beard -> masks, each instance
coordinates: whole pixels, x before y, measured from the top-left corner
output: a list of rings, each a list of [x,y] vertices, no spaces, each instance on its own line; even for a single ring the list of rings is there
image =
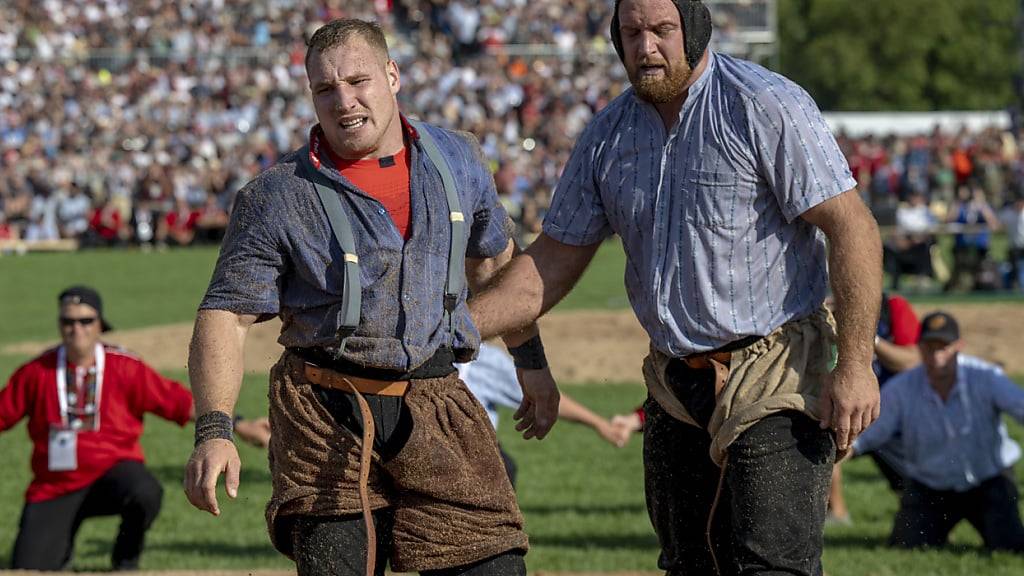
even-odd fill
[[[630,81],[639,97],[654,104],[670,103],[680,97],[686,90],[686,85],[692,74],[692,70],[687,62],[683,61],[676,65],[665,65],[665,73],[661,78],[640,75],[641,64],[628,74]]]

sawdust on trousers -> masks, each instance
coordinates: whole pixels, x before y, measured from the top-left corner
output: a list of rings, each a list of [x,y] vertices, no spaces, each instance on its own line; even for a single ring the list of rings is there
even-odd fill
[[[280,570],[171,570],[165,571],[153,570],[155,571],[133,572],[137,576],[294,576],[296,571]],[[663,573],[657,572],[552,572],[543,571],[529,573],[533,576],[656,576]],[[45,572],[23,571],[4,571],[4,574],[50,576],[80,576],[89,572]],[[387,572],[396,576],[398,572]]]

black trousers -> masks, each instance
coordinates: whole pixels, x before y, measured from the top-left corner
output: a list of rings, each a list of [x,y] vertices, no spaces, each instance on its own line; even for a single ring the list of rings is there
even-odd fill
[[[366,558],[366,531],[362,515],[341,517],[295,517],[292,526],[293,550],[298,576],[361,576],[365,574]],[[420,572],[424,576],[526,576],[525,560],[521,551],[512,551],[466,566]],[[391,543],[390,538],[392,517],[388,510],[378,510],[373,513],[375,529],[377,536],[377,559],[374,574],[384,576]]]
[[[74,538],[83,520],[96,516],[120,515],[122,519],[112,553],[112,565],[115,570],[137,569],[144,542],[145,533],[158,515],[161,507],[163,488],[140,461],[122,461],[88,487],[52,500],[25,504],[12,557],[12,568],[32,570],[60,570],[66,568],[71,560]]]
[[[906,548],[914,548],[927,546],[936,547],[946,545],[951,529],[962,520],[970,522],[980,534],[988,549],[1024,552],[1024,530],[1018,509],[1018,492],[1012,475],[1008,472],[982,482],[979,486],[965,492],[943,491],[934,490],[914,480],[909,480],[902,495],[900,508],[896,515],[890,541],[890,545]]]
[[[645,406],[646,416],[644,438],[645,487],[649,514],[661,545],[659,567],[669,576],[716,575],[715,560],[722,575],[791,575],[820,576],[823,532],[835,447],[831,434],[801,412],[787,411],[768,416],[749,429],[729,447],[724,475],[709,457],[711,437],[706,430],[682,422],[669,415],[650,397]],[[706,426],[714,406],[712,373],[687,369],[671,363],[667,381],[696,420]],[[708,543],[707,524],[716,495],[718,499],[711,528],[714,558]]]
[[[889,485],[890,489],[894,492],[899,493],[904,489],[906,481],[903,475],[882,456],[877,452],[871,452],[870,456]]]

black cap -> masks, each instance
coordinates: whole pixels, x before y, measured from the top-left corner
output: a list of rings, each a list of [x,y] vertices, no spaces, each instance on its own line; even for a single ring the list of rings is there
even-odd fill
[[[74,304],[85,304],[90,306],[97,311],[102,327],[102,331],[106,332],[112,329],[109,323],[104,319],[103,314],[102,300],[99,294],[94,289],[84,286],[79,285],[70,287],[61,292],[58,298],[59,305]]]
[[[960,332],[956,320],[946,312],[938,311],[929,314],[922,319],[921,328],[920,341],[926,341],[930,340],[939,341],[949,344],[960,339]]]

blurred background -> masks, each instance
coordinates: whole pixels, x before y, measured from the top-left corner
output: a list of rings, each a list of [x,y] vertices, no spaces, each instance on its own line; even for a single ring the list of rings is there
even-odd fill
[[[54,301],[59,290],[72,283],[92,284],[103,293],[116,332],[109,335],[173,377],[187,381],[184,359],[194,313],[209,278],[237,190],[282,155],[302,145],[315,120],[303,67],[306,40],[320,24],[345,15],[381,21],[402,74],[401,106],[406,114],[478,136],[502,199],[526,244],[539,230],[555,184],[579,133],[591,117],[629,85],[607,35],[613,0],[0,0],[0,379],[56,340]],[[1018,383],[1024,382],[1024,366],[1016,341],[1024,276],[1024,0],[706,0],[714,17],[713,49],[759,62],[803,85],[823,109],[867,201],[883,228],[887,289],[908,293],[920,316],[938,306],[953,311],[962,322],[971,352],[1003,364]],[[498,431],[503,443],[521,464],[519,494],[533,546],[532,570],[654,571],[658,547],[643,502],[640,441],[616,451],[580,427],[559,425],[545,443],[525,443],[508,426]],[[243,445],[242,496],[218,520],[191,510],[180,493],[181,467],[191,450],[192,431],[149,419],[143,441],[149,463],[165,488],[164,509],[149,536],[144,569],[291,569],[291,563],[270,548],[261,513],[271,489],[264,451]],[[630,312],[622,284],[624,258],[617,240],[610,240],[570,298],[558,306],[546,326],[553,369],[567,392],[605,416],[629,411],[645,399],[638,366],[648,342]],[[945,550],[906,554],[884,546],[897,503],[872,464],[854,460],[847,468],[846,489],[855,523],[827,528],[825,565],[829,575],[1024,574],[1024,557],[983,552],[977,534],[961,526]],[[20,427],[0,436],[0,452],[10,464],[0,479],[0,566],[7,566],[28,473],[29,444]],[[250,418],[266,413],[266,369],[276,356],[276,325],[264,329],[238,407]],[[75,570],[105,569],[116,522],[109,518],[85,523],[76,548]],[[1024,430],[1011,422],[1010,435],[1024,440]]]
[[[252,3],[228,0],[7,0],[0,7],[0,251],[62,250],[106,245],[153,247],[219,242],[237,189],[284,153],[300,146],[314,120],[303,69],[305,41],[321,23],[345,15],[382,21],[403,75],[401,102],[405,113],[479,136],[499,190],[525,241],[538,232],[554,185],[577,136],[589,119],[627,85],[608,38],[611,0],[266,0]],[[833,127],[865,196],[885,230],[887,269],[898,289],[927,291],[1020,289],[1024,179],[1019,142],[1024,38],[1020,1],[1010,0],[966,1],[708,0],[714,16],[713,49],[757,61],[796,80],[813,95]]]

